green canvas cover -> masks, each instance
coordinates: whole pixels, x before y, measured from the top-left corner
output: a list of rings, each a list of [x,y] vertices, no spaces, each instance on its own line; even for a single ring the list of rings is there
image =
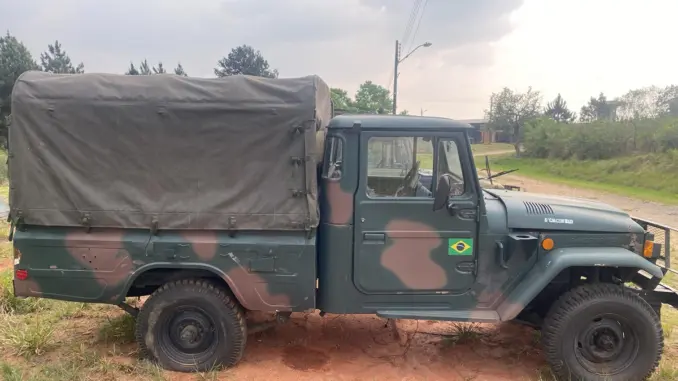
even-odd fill
[[[185,77],[171,74],[143,76],[107,74],[54,74],[32,71],[23,74],[16,83],[12,96],[13,115],[9,135],[10,208],[12,218],[27,224],[54,226],[86,226],[97,227],[181,229],[299,230],[318,226],[316,165],[322,156],[324,133],[332,112],[329,86],[317,76],[277,79],[243,76],[210,79]]]

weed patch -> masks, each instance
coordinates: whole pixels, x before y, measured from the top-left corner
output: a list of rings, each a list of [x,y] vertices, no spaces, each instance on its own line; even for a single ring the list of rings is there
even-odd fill
[[[3,362],[0,366],[0,372],[3,381],[20,381],[24,380],[23,373],[20,369],[7,363]]]
[[[102,325],[99,331],[99,340],[108,343],[114,343],[123,344],[135,342],[135,318],[126,313],[111,319],[108,319],[108,321]]]
[[[478,323],[453,323],[452,328],[453,332],[450,334],[445,336],[443,343],[443,345],[447,345],[468,344],[476,342],[486,335],[482,330]]]
[[[21,356],[28,357],[35,355],[41,355],[47,351],[53,343],[52,337],[54,332],[54,325],[49,321],[37,316],[29,318],[25,318],[21,316],[14,316],[3,313],[0,317],[0,342],[6,350],[13,354]]]

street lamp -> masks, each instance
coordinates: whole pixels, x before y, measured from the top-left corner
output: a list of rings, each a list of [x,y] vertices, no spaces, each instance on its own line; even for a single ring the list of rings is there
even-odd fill
[[[400,56],[400,44],[396,39],[395,49],[394,78],[393,101],[393,108],[392,113],[395,115],[397,111],[397,88],[398,72],[398,68],[399,64],[409,57],[411,55],[418,49],[422,47],[430,47],[433,43],[427,42],[419,45],[412,50],[401,59]]]

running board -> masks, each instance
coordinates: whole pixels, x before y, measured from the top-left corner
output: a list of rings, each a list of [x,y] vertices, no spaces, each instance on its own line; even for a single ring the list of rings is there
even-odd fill
[[[500,322],[499,314],[495,311],[487,310],[458,310],[454,311],[444,310],[382,310],[376,312],[376,315],[383,318],[396,319],[438,320],[449,321],[464,321],[490,323]]]

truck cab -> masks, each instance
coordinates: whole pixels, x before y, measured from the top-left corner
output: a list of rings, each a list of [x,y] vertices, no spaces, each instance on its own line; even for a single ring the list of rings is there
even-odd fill
[[[416,316],[417,311],[427,311],[442,318],[447,314],[450,319],[466,316],[482,321],[497,321],[498,317],[491,307],[501,293],[497,282],[486,282],[482,290],[476,287],[480,253],[496,249],[484,211],[484,202],[467,135],[470,126],[447,119],[403,116],[358,116],[342,115],[333,118],[328,127],[325,154],[320,182],[321,221],[318,233],[318,309],[335,313],[375,313],[390,317]],[[451,178],[450,208],[434,208],[436,183],[444,175]],[[400,158],[401,168],[391,169],[378,166],[394,147],[402,147],[401,152],[412,152],[415,157],[410,158],[396,151],[395,157]],[[432,181],[425,185],[420,180],[421,169],[433,172]],[[529,264],[534,258],[524,258],[521,264],[514,260],[513,268]],[[384,141],[394,141],[399,144],[385,145]],[[497,265],[508,278],[508,272]]]

